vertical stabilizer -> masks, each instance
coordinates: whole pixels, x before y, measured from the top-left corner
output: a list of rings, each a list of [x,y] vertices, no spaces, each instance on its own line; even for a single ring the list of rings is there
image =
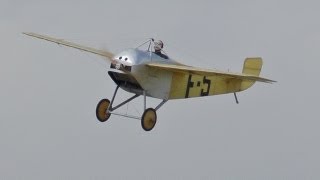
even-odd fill
[[[244,62],[243,69],[242,73],[245,74],[250,75],[259,76],[260,73],[262,68],[263,63],[262,58],[258,57],[254,58],[246,58]],[[251,87],[255,82],[256,81],[243,80],[241,84],[241,90],[245,90]]]

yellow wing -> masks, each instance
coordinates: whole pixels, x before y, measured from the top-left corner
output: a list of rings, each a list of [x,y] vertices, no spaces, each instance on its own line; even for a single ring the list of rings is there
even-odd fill
[[[151,63],[146,65],[149,66],[149,67],[159,69],[175,72],[177,72],[189,74],[193,74],[205,76],[222,76],[228,78],[240,79],[243,80],[256,81],[268,83],[276,82],[276,81],[268,79],[253,75],[249,74],[241,73],[221,72],[223,71],[212,70],[194,67],[190,66],[180,65],[167,64],[155,63]]]
[[[62,39],[53,38],[48,36],[38,34],[30,32],[23,32],[23,34],[37,38],[52,42],[57,43],[57,44],[66,46],[70,47],[84,51],[99,55],[105,57],[106,57],[110,60],[112,60],[112,58],[114,55],[114,54],[108,51],[104,50],[97,49],[81,45],[71,42],[66,41]]]
[[[151,68],[166,71],[172,72],[172,76],[171,87],[169,93],[169,99],[177,99],[195,97],[208,96],[231,93],[237,92],[245,90],[249,88],[257,81],[262,82],[271,83],[276,81],[260,77],[259,76],[262,66],[262,58],[247,58],[244,63],[243,69],[242,73],[237,73],[225,72],[200,68],[193,67],[180,64],[172,64],[152,63],[145,65]]]

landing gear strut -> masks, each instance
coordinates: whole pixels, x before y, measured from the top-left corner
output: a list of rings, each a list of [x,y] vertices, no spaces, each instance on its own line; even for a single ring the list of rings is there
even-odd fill
[[[143,105],[144,105],[143,109],[144,111],[143,115],[141,117],[115,112],[114,111],[124,105],[128,103],[134,99],[140,96],[139,94],[136,94],[119,104],[114,107],[113,106],[114,101],[118,90],[120,86],[118,85],[116,88],[112,98],[111,102],[107,99],[102,99],[98,104],[96,110],[96,114],[97,118],[100,122],[104,122],[106,121],[110,118],[111,114],[130,118],[141,120],[141,124],[142,128],[146,131],[151,131],[154,127],[157,121],[157,116],[156,112],[161,106],[167,102],[167,100],[163,99],[161,103],[155,108],[150,108],[146,109],[146,92],[144,89],[142,93],[144,101]]]

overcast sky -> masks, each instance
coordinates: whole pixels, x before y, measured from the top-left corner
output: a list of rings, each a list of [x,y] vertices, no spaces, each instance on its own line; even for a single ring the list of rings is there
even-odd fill
[[[115,1],[73,1],[36,1],[0,0],[0,150],[0,179],[268,179],[320,179],[319,109],[320,27],[320,3],[316,1],[271,0],[267,1],[173,1],[167,0]],[[249,56],[261,56],[265,60],[261,76],[279,81],[275,84],[266,84],[258,83],[248,90],[237,94],[241,104],[236,105],[232,94],[184,100],[169,101],[158,112],[158,121],[155,128],[150,132],[142,131],[140,121],[113,116],[106,123],[101,123],[96,119],[95,112],[96,105],[101,98],[111,98],[115,87],[114,83],[107,74],[109,64],[101,57],[22,35],[22,31],[31,31],[69,40],[100,48],[106,48],[116,53],[126,48],[134,47],[151,37],[163,40],[166,52],[173,58],[183,63],[202,67],[241,72],[244,59]],[[123,112],[142,113],[142,97],[124,107]],[[118,101],[131,95],[121,90]],[[147,107],[153,107],[160,100],[150,99]]]

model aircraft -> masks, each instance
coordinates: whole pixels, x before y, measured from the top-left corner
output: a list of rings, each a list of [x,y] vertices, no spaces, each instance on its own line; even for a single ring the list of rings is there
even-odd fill
[[[110,68],[109,75],[116,85],[114,93],[111,100],[107,99],[103,99],[97,104],[96,111],[97,119],[102,122],[107,121],[111,115],[117,115],[140,120],[142,127],[145,131],[149,131],[153,129],[157,120],[157,116],[156,111],[169,100],[208,96],[231,93],[233,93],[236,101],[238,103],[236,92],[244,91],[249,88],[256,82],[272,83],[277,81],[259,77],[262,66],[262,58],[258,57],[250,58],[246,58],[244,62],[242,73],[234,73],[200,68],[184,65],[170,58],[162,51],[163,45],[162,41],[155,42],[152,38],[137,48],[129,49],[119,53],[115,54],[106,50],[96,49],[60,39],[34,33],[23,33],[23,34],[73,48],[102,56],[106,58],[110,61]],[[116,110],[141,95],[142,95],[144,100],[143,113],[141,117],[121,113],[114,111]],[[114,101],[119,88],[120,88],[134,95],[119,104],[114,106]],[[157,98],[163,100],[154,108],[146,108],[146,97]],[[142,51],[140,47],[144,45],[148,47]]]

